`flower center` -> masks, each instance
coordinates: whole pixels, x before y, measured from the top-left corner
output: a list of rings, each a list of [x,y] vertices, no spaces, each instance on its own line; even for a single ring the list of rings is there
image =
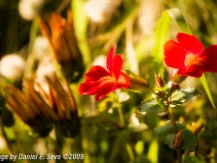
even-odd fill
[[[194,54],[193,54],[189,53],[191,54],[186,55],[184,65],[187,67],[189,67],[193,65],[201,66],[203,63],[203,59],[198,56]]]
[[[110,86],[115,84],[116,83],[116,79],[114,77],[108,76],[106,76],[99,79],[99,88],[107,86],[111,85]]]

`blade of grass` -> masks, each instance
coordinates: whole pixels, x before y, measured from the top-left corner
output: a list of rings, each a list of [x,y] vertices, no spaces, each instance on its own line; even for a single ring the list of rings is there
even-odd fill
[[[187,33],[191,33],[190,29],[184,18],[180,12],[177,8],[172,8],[174,9],[170,9],[163,12],[162,15],[158,21],[155,30],[155,38],[154,40],[156,41],[154,47],[152,51],[152,55],[155,60],[157,68],[158,67],[162,67],[158,65],[161,64],[162,64],[163,58],[163,48],[164,44],[167,40],[167,36],[169,32],[170,28],[170,25],[172,21],[175,21],[178,25],[180,27],[181,31]]]
[[[162,15],[158,21],[154,32],[155,33],[154,38],[155,42],[151,55],[153,56],[155,64],[154,63],[154,68],[161,67],[163,67],[158,65],[161,64],[162,64],[163,58],[163,48],[162,48],[167,39],[167,35],[169,31],[171,20],[171,19],[168,15],[168,13],[164,11]]]
[[[32,52],[32,51],[36,37],[37,37],[37,33],[39,29],[38,27],[38,23],[39,19],[37,18],[35,18],[32,23],[30,31],[30,37],[29,46],[29,50],[28,48],[29,54],[26,62],[25,75],[31,77],[32,77],[32,72],[34,68],[35,62],[35,57],[33,53]]]
[[[204,76],[204,73],[200,79],[204,88],[207,95],[214,109],[215,108],[216,110],[216,108],[212,95],[210,90],[209,87],[205,74]]]
[[[182,32],[189,33],[191,33],[190,27],[188,25],[183,16],[179,10],[180,9],[174,8],[172,9],[170,9],[166,11],[167,15],[177,23]]]
[[[73,16],[73,20],[74,24],[75,34],[77,38],[79,47],[83,55],[83,57],[85,64],[90,64],[92,59],[90,53],[88,44],[86,34],[88,26],[88,22],[86,12],[84,11],[85,7],[85,1],[79,1],[76,0],[72,1],[71,5]]]

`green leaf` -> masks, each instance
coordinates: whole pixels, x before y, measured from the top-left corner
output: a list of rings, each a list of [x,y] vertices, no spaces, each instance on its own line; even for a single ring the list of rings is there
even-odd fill
[[[166,11],[171,18],[176,21],[176,22],[179,26],[181,30],[182,31],[186,33],[191,33],[190,29],[183,16],[179,10],[178,8],[172,8],[174,9],[170,9]]]
[[[171,103],[175,105],[178,104],[182,104],[187,101],[191,99],[192,97],[196,96],[199,92],[194,88],[187,88],[185,89],[177,90],[172,94],[171,99]]]
[[[176,138],[176,134],[175,133],[171,133],[167,135],[165,141],[165,142],[170,148],[174,149],[173,145]]]
[[[214,101],[212,97],[212,95],[209,88],[208,83],[204,74],[203,74],[201,78],[200,79],[204,88],[209,99],[214,109],[215,108],[216,108]]]
[[[183,149],[190,152],[190,151],[194,151],[196,146],[196,139],[192,132],[184,128],[186,127],[182,124],[176,123],[176,129],[180,131],[181,132],[181,136],[178,137],[180,138],[177,138],[177,133],[174,131],[173,126],[171,122],[169,122],[165,124],[164,125],[159,127],[154,130],[159,136],[159,137],[164,139],[165,137],[165,142],[169,147],[174,149],[174,143],[176,139],[182,139],[181,140],[180,145],[176,148],[181,149]]]
[[[181,129],[180,132],[182,133],[181,136],[177,137],[177,132],[176,134],[173,130],[172,132],[171,126],[166,126],[165,128],[165,125],[163,129],[162,127],[161,130],[158,129],[158,133],[160,130],[162,136],[162,134],[166,135],[165,139],[165,143],[171,148],[173,149],[175,148],[179,149],[183,149],[190,152],[195,150],[196,144],[196,139],[192,132],[186,129]],[[176,147],[174,147],[174,142],[176,142],[176,139],[181,139],[180,143],[181,144]]]
[[[157,127],[159,120],[159,116],[155,113],[150,113],[150,112],[146,114],[145,117],[145,121],[144,121],[148,126],[148,127],[152,129]]]
[[[154,130],[156,134],[157,134],[161,137],[164,137],[173,132],[174,132],[172,123],[171,122],[167,122],[167,123],[162,126],[161,126],[157,128],[154,129],[156,130]],[[177,123],[176,124],[177,129],[184,129],[185,127],[183,124]]]
[[[87,39],[87,35],[88,21],[87,16],[85,10],[85,1],[78,1],[74,0],[76,1],[71,1],[71,6],[73,17],[73,21],[75,30],[75,34],[78,40],[78,44],[81,51],[83,55],[83,57],[85,64],[90,64],[91,62],[91,55],[89,49],[89,47]]]
[[[183,129],[182,132],[183,135],[182,144],[180,148],[184,149],[190,152],[190,151],[194,151],[197,143],[196,144],[196,139],[192,132],[186,129]]]
[[[170,123],[172,122],[169,122],[165,124],[164,125],[157,128],[156,127],[154,131],[161,137],[164,137],[170,133],[172,132],[173,128],[172,124]]]
[[[145,113],[143,112],[150,113],[160,113],[165,111],[161,108],[156,99],[150,99],[152,100],[144,101],[142,102],[139,107],[140,110],[138,111],[141,113]]]
[[[180,145],[176,148],[179,149],[183,149],[190,152],[195,150],[196,144],[196,139],[192,132],[186,129],[183,129],[181,130],[182,136],[179,137],[180,140],[181,138],[181,142]],[[175,133],[170,133],[166,136],[165,141],[165,142],[169,147],[174,149],[174,142],[175,142],[177,138],[177,134]]]
[[[159,65],[159,67],[154,64],[160,65],[158,64],[163,65],[163,48],[162,48],[167,39],[167,35],[169,31],[171,19],[167,12],[165,10],[162,15],[158,21],[154,32],[155,36],[154,38],[155,42],[151,55],[152,55],[154,59],[154,63],[153,66],[158,69],[161,67]]]
[[[206,161],[204,160],[202,160],[195,156],[191,156],[187,155],[186,157],[185,155],[183,159],[184,163],[206,163]]]

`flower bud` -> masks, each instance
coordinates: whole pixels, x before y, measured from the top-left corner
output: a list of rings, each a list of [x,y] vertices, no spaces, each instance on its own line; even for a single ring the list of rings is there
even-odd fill
[[[92,21],[96,23],[103,23],[110,19],[111,18],[113,14],[116,10],[117,8],[120,4],[121,0],[89,0],[86,2],[85,9],[88,16],[91,20]]]
[[[174,141],[172,145],[174,149],[175,149],[179,148],[183,140],[183,134],[182,130],[178,130],[176,134],[175,140]]]
[[[148,88],[148,89],[150,88],[149,83],[148,81],[138,75],[135,74],[129,71],[127,71],[128,76],[130,80],[131,85],[129,86],[133,89],[141,89]]]
[[[156,85],[160,88],[164,87],[165,85],[165,84],[163,80],[159,74],[158,76],[155,72],[155,79]]]
[[[54,58],[61,65],[63,72],[63,73],[68,80],[72,82],[76,82],[82,77],[84,70],[84,66],[82,57],[80,49],[79,49],[74,30],[71,12],[70,13],[69,11],[67,20],[61,17],[61,15],[57,13],[53,13],[50,17],[48,21],[41,21],[40,26],[41,31],[43,35],[47,38],[49,42],[49,46]]]
[[[171,77],[171,81],[176,84],[180,84],[188,77],[186,76],[181,76],[177,74],[178,72],[178,70],[174,70],[172,76]]]
[[[77,108],[72,94],[67,83],[60,83],[59,79],[55,76],[52,78],[46,77],[48,88],[48,92],[38,83],[34,81],[30,81],[29,79],[25,79],[23,84],[22,91],[13,86],[8,86],[8,92],[5,96],[7,100],[7,105],[28,125],[36,132],[40,134],[40,136],[47,136],[53,127],[56,126],[62,133],[65,136],[74,137],[80,130],[80,120],[78,116]]]

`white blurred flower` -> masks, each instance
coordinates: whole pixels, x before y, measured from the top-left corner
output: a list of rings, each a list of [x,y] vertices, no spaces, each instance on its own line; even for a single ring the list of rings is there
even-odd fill
[[[36,82],[40,83],[40,84],[45,91],[45,92],[49,92],[49,87],[47,83],[46,77],[51,77],[55,74],[56,68],[55,70],[55,65],[54,61],[52,57],[47,57],[43,59],[40,63],[36,71]],[[37,89],[37,84],[35,88]]]
[[[35,40],[34,46],[33,47],[33,51],[32,49],[34,56],[35,54],[35,58],[38,60],[44,60],[42,59],[48,56],[51,55],[49,47],[49,43],[47,39],[46,38],[42,36],[38,36]]]
[[[1,59],[0,64],[0,74],[6,78],[12,81],[18,81],[22,78],[25,66],[25,62],[23,58],[16,54],[9,54],[5,56]]]
[[[106,68],[106,56],[102,55],[100,55],[96,57],[93,62],[93,65],[99,65],[105,68]]]
[[[159,18],[162,12],[163,8],[163,4],[164,4],[166,0],[153,1],[147,0],[142,0],[142,5],[141,10],[139,14],[139,26],[140,26],[142,30],[145,35],[149,35],[153,33],[154,28],[156,24],[157,19]]]
[[[34,145],[34,149],[36,153],[47,153],[46,144],[44,139],[41,138],[37,139],[37,140]]]
[[[8,146],[7,145],[5,141],[1,136],[0,139],[0,150],[4,149]]]
[[[130,99],[130,97],[128,93],[124,92],[119,92],[119,96],[117,97],[119,97],[118,101],[121,103],[122,102],[124,102]]]
[[[88,16],[93,22],[100,23],[105,22],[108,18],[112,16],[116,9],[119,5],[120,4],[120,0],[88,0],[88,2],[86,4],[85,9]]]
[[[133,126],[139,126],[140,124],[140,123],[135,113],[133,113],[130,117],[132,127]]]
[[[18,10],[22,18],[26,20],[30,20],[34,19],[37,15],[44,2],[44,0],[20,0],[18,7]]]

